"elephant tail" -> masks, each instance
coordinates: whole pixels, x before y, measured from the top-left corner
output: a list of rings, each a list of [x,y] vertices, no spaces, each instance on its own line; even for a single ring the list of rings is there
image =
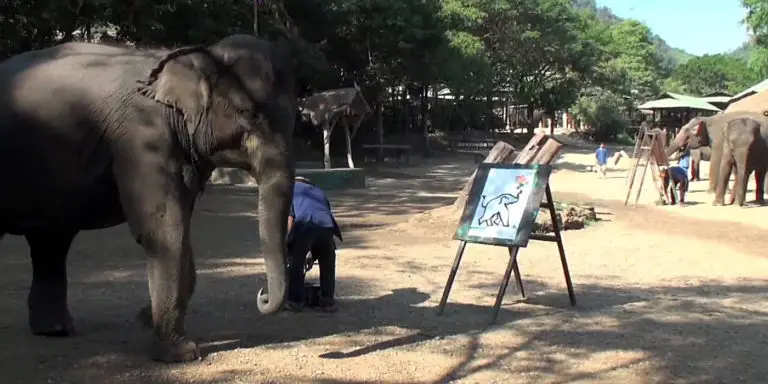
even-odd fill
[[[485,198],[486,200],[486,195],[482,195],[481,197],[480,206],[485,207],[486,205]]]

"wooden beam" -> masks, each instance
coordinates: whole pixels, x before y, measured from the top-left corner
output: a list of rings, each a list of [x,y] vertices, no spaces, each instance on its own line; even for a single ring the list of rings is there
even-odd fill
[[[515,152],[515,150],[513,146],[503,141],[498,141],[491,150],[483,162],[490,163],[510,163]],[[469,179],[455,201],[453,206],[463,207],[466,201],[470,189],[476,175],[476,170]]]

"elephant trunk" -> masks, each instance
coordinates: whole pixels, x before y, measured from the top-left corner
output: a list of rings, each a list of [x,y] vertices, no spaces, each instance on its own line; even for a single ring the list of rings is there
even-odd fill
[[[285,145],[278,145],[267,147],[261,146],[254,157],[254,163],[252,167],[252,174],[258,183],[259,193],[258,201],[259,219],[259,232],[267,276],[267,294],[260,290],[258,294],[257,303],[258,310],[263,314],[271,314],[282,309],[286,300],[288,275],[287,266],[288,254],[286,242],[287,228],[287,222],[293,195],[293,188],[295,173],[295,161],[293,155],[292,142]]]
[[[672,155],[679,150],[685,145],[684,141],[678,140],[678,136],[676,138],[672,140],[670,144],[665,149],[665,155],[668,157]]]

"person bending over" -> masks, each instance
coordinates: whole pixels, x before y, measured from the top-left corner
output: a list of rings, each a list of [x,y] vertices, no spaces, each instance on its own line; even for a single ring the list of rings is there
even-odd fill
[[[290,214],[288,221],[288,253],[290,258],[288,262],[289,276],[288,299],[286,303],[286,309],[293,311],[301,311],[307,299],[305,292],[305,274],[317,260],[320,271],[320,283],[318,308],[325,311],[335,311],[335,262],[336,258],[334,236],[343,241],[342,234],[332,213],[330,203],[324,191],[303,177],[296,177]]]
[[[689,184],[688,177],[688,170],[690,162],[690,152],[685,150],[681,155],[676,166],[671,166],[662,172],[662,178],[665,195],[667,195],[672,205],[676,204],[676,200],[673,191],[673,187],[677,185],[679,192],[679,202],[682,206],[685,202],[685,192],[687,192]],[[670,181],[672,185],[670,189]]]

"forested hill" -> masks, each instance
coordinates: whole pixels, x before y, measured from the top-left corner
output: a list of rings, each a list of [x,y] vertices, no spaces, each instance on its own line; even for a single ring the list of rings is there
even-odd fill
[[[683,63],[696,56],[681,49],[669,46],[662,38],[655,34],[651,37],[657,50],[661,56],[666,67],[670,68],[674,68]],[[587,9],[596,13],[600,19],[612,23],[618,23],[624,20],[614,14],[610,8],[606,7],[598,7],[595,0],[573,0],[574,7],[578,9]]]

